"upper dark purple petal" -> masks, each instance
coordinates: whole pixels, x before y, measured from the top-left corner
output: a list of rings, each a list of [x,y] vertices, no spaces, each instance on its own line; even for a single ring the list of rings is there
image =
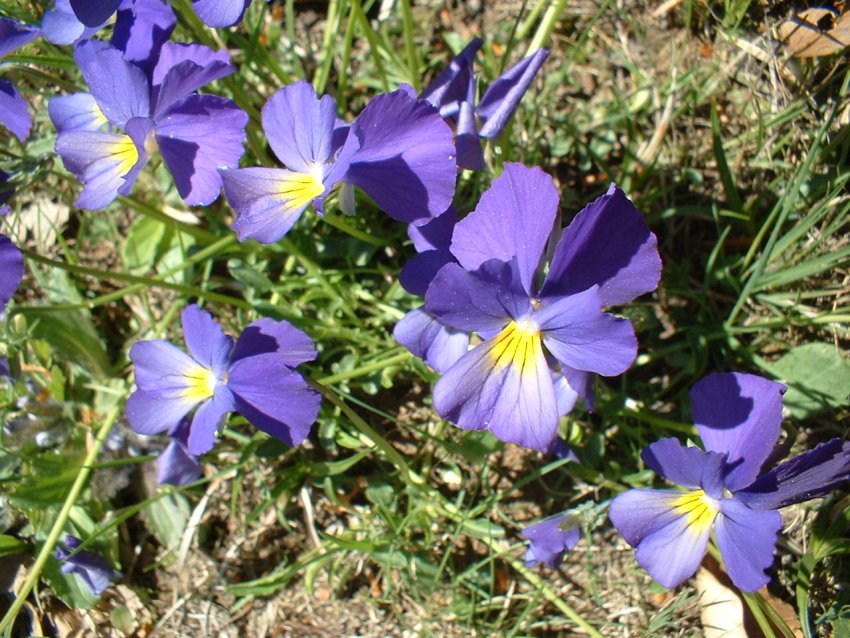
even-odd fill
[[[6,235],[0,234],[0,314],[5,308],[7,303],[11,299],[18,287],[23,276],[24,270],[24,264],[22,255],[20,251]]]
[[[558,194],[550,176],[537,167],[531,168],[515,163],[505,163],[503,173],[481,197],[475,210],[456,225],[450,249],[462,266],[468,270],[475,270],[483,263],[491,259],[499,259],[507,262],[516,256],[523,288],[529,296],[536,296],[535,276],[545,247],[556,221],[558,209]]]
[[[642,216],[619,188],[612,184],[607,193],[584,208],[567,228],[557,246],[541,295],[567,295],[599,284],[603,305],[622,304],[657,287],[662,269],[655,235],[650,232]]]
[[[176,25],[176,17],[170,5],[162,0],[123,0],[118,12],[111,41],[112,45],[124,52],[125,59],[148,69],[155,63],[163,46],[168,40]]]
[[[540,49],[522,60],[502,74],[487,90],[482,97],[477,109],[478,116],[484,121],[480,131],[480,137],[491,138],[499,136],[516,109],[522,97],[539,69],[550,53],[544,49]]]
[[[485,170],[486,164],[478,132],[474,108],[469,102],[462,102],[459,109],[456,133],[457,163],[459,167],[471,170]]]
[[[475,272],[468,272],[455,263],[446,264],[438,273],[429,286],[425,298],[427,311],[443,323],[453,328],[469,332],[476,332],[501,329],[512,319],[519,319],[531,313],[531,304],[519,281],[518,270],[514,261],[506,263],[494,259],[485,263]]]
[[[784,386],[759,376],[739,373],[714,373],[699,381],[691,390],[693,416],[706,450],[726,454],[727,460],[726,487],[733,492],[746,488],[755,480],[779,436],[782,417],[782,394],[786,391]]]
[[[756,591],[769,582],[770,578],[765,572],[772,564],[777,535],[782,526],[782,516],[776,511],[754,511],[734,498],[720,500],[721,513],[717,517],[715,523],[716,540],[722,556],[725,569],[734,584],[742,591],[751,593]]]
[[[525,528],[521,535],[530,542],[525,557],[526,566],[531,567],[539,563],[554,567],[560,562],[565,552],[571,550],[578,542],[580,538],[580,530],[577,520],[573,519],[568,513],[562,513]]]
[[[112,579],[120,578],[121,574],[113,570],[105,559],[89,551],[81,550],[72,555],[72,551],[78,548],[83,543],[80,539],[67,534],[64,544],[68,549],[57,544],[55,551],[55,558],[61,562],[60,570],[64,573],[72,573],[77,575],[91,592],[94,596],[100,596],[107,587]]]
[[[453,262],[454,258],[448,250],[430,250],[415,256],[407,261],[399,274],[399,281],[404,289],[409,293],[420,296],[424,296],[429,286],[441,268],[448,263]]]
[[[46,39],[56,45],[67,45],[72,44],[82,39],[87,39],[97,32],[102,25],[87,27],[78,19],[71,6],[69,0],[56,0],[54,8],[44,14],[42,21],[42,31]]]
[[[0,122],[22,142],[28,137],[33,122],[29,112],[27,103],[10,81],[0,80]]]
[[[208,95],[191,95],[186,99],[171,106],[159,119],[156,125],[156,140],[164,160],[173,177],[179,193],[186,203],[193,205],[206,205],[218,198],[222,184],[219,169],[236,167],[244,151],[245,129],[249,117],[229,99]]]
[[[156,120],[164,116],[176,102],[182,100],[210,82],[233,73],[236,69],[230,64],[228,51],[214,51],[208,47],[198,44],[168,43],[163,46],[156,66],[153,71],[152,82],[156,96],[153,111]]]
[[[238,338],[231,360],[234,362],[244,358],[260,354],[275,353],[286,366],[294,367],[304,362],[315,360],[316,352],[312,339],[304,332],[285,321],[278,321],[268,318],[263,318],[251,323]]]
[[[193,0],[193,8],[202,21],[210,27],[219,28],[232,26],[241,21],[246,9],[250,4],[251,0]]]
[[[95,27],[101,25],[106,22],[117,9],[122,0],[70,0],[71,7],[79,20],[88,27]]]
[[[470,96],[470,84],[472,88],[474,99],[474,85],[473,64],[476,53],[483,44],[483,40],[477,38],[472,40],[428,86],[419,96],[435,106],[440,107],[458,101],[462,102],[468,100]]]
[[[40,30],[36,28],[23,25],[7,18],[0,18],[0,58],[4,57],[13,51],[25,45],[33,40],[40,34]]]
[[[453,231],[457,222],[457,211],[453,206],[449,206],[444,212],[433,218],[424,225],[408,225],[408,235],[413,242],[414,247],[418,253],[436,250],[448,250],[451,244]]]
[[[750,485],[744,489],[735,493],[736,498],[751,508],[761,510],[776,509],[811,499],[825,496],[850,478],[850,443],[835,438],[795,457],[782,463],[770,471],[761,475]]]
[[[417,308],[407,313],[396,325],[393,331],[393,337],[415,355],[423,360],[436,371],[444,372],[467,352],[469,343],[469,334],[462,331],[457,331],[442,324],[432,315],[422,308]]]
[[[203,472],[202,467],[196,456],[189,453],[186,444],[176,439],[172,439],[168,446],[164,449],[157,459],[157,479],[159,484],[184,485],[190,483],[199,478]]]
[[[425,101],[412,99],[404,90],[398,90],[372,99],[351,127],[348,139],[340,152],[339,161],[348,163],[345,173],[332,175],[333,183],[343,180],[360,188],[387,214],[397,220],[409,223],[422,223],[444,212],[450,205],[455,192],[456,174],[455,149],[452,131],[442,119],[436,109]],[[330,176],[327,185],[332,185]]]

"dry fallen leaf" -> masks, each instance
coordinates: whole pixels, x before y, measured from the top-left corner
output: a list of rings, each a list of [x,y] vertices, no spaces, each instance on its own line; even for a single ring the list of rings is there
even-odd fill
[[[744,603],[734,590],[726,585],[706,567],[701,567],[695,577],[695,585],[699,594],[700,606],[700,616],[705,638],[749,638],[744,625]]]
[[[850,12],[839,15],[829,10],[822,8],[811,8],[798,13],[795,17],[785,21],[779,27],[779,37],[792,55],[799,57],[812,57],[829,55],[841,50],[850,44]]]

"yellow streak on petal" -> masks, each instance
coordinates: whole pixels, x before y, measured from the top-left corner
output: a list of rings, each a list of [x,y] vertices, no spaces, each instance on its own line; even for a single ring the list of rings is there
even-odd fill
[[[694,531],[698,533],[710,528],[719,510],[719,506],[715,500],[709,497],[701,490],[697,490],[683,495],[673,502],[673,507],[677,514],[685,517],[689,528],[695,528]]]
[[[512,322],[496,336],[490,355],[496,369],[503,369],[511,365],[516,366],[521,372],[527,366],[533,366],[542,354],[542,344],[539,330],[533,324]]]
[[[325,188],[321,181],[314,175],[307,173],[293,173],[287,175],[280,180],[277,195],[289,206],[295,208],[300,208],[306,206],[316,197],[320,195],[324,192]]]
[[[119,167],[120,175],[123,176],[127,174],[137,162],[139,158],[138,152],[133,141],[129,136],[121,135],[119,140],[115,141],[112,145],[111,153],[113,157],[119,161]]]
[[[212,371],[201,366],[197,366],[190,371],[186,376],[188,386],[183,393],[185,397],[197,401],[205,400],[213,396],[218,380]]]
[[[94,124],[97,128],[108,122],[107,118],[105,116],[98,105],[95,103],[91,111],[94,117],[95,117]]]

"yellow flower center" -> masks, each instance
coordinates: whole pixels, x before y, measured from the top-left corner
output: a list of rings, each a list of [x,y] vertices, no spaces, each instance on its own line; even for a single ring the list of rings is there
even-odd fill
[[[139,158],[138,152],[133,141],[129,136],[121,135],[119,140],[114,142],[112,148],[112,154],[119,162],[120,175],[123,176],[129,172],[137,162]]]
[[[705,494],[704,490],[697,490],[692,492],[687,492],[673,502],[673,507],[677,514],[686,517],[687,523],[689,527],[695,527],[699,530],[703,530],[711,526],[719,511],[719,505],[717,501]]]
[[[184,392],[185,397],[198,401],[207,399],[213,396],[218,380],[214,373],[210,370],[201,366],[197,366],[186,375],[188,386]]]
[[[279,181],[277,193],[281,200],[285,201],[289,206],[298,208],[306,206],[316,197],[320,195],[324,192],[324,187],[319,176],[321,171],[314,171],[311,173],[294,173],[288,174]]]
[[[498,369],[503,369],[510,365],[516,366],[521,370],[527,366],[531,366],[542,354],[542,344],[539,329],[533,321],[522,319],[518,321],[512,321],[496,336],[491,355],[494,366]]]

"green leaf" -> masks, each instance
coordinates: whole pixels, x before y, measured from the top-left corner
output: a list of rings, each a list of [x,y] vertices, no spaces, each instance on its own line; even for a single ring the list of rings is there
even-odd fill
[[[847,405],[850,392],[850,362],[838,352],[832,344],[814,342],[795,347],[769,367],[769,371],[788,385],[788,390],[784,397],[783,403],[791,412],[794,417],[801,419],[839,407]]]
[[[181,540],[191,514],[189,504],[186,498],[179,494],[169,494],[153,502],[144,510],[143,514],[147,526],[162,544],[169,549],[176,549]]]
[[[3,557],[13,555],[30,553],[31,549],[30,545],[12,536],[3,534],[4,535],[0,535],[0,557]]]
[[[111,367],[105,348],[90,318],[86,313],[78,311],[69,311],[53,313],[36,312],[30,313],[25,307],[21,312],[25,315],[33,314],[27,320],[33,327],[32,336],[49,342],[58,356],[79,365],[98,380],[112,376]]]
[[[126,238],[121,247],[121,257],[127,271],[135,275],[144,275],[152,270],[160,250],[160,246],[166,234],[166,228],[164,224],[153,218],[145,215],[139,217],[131,224]]]

